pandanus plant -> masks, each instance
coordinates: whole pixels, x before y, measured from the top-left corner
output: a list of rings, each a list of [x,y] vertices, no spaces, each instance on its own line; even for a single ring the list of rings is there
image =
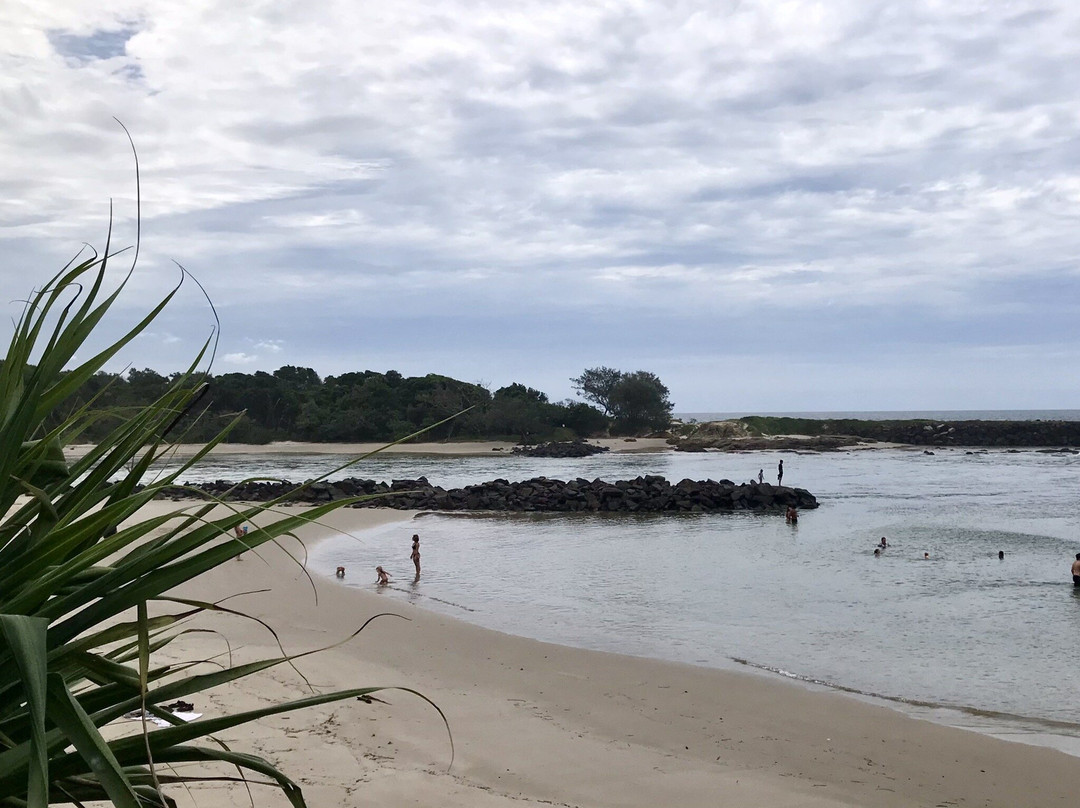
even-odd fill
[[[206,381],[197,369],[212,353],[213,335],[205,341],[187,371],[176,375],[166,393],[153,403],[128,412],[107,438],[70,464],[62,451],[97,416],[93,402],[72,397],[78,389],[152,323],[177,292],[179,284],[120,338],[84,361],[79,359],[130,277],[131,269],[111,293],[105,279],[112,257],[108,241],[103,252],[74,260],[26,300],[0,371],[0,806],[40,806],[107,801],[125,808],[174,805],[165,787],[200,775],[179,775],[175,764],[216,761],[232,765],[236,779],[278,785],[295,807],[306,805],[300,787],[267,761],[214,742],[213,734],[274,714],[370,694],[376,687],[305,696],[273,707],[185,722],[164,706],[294,659],[286,654],[250,663],[211,668],[193,663],[155,664],[153,654],[184,635],[183,623],[206,610],[231,611],[222,606],[169,595],[177,586],[353,501],[346,499],[267,520],[247,535],[234,536],[234,529],[278,504],[222,508],[209,500],[140,518],[140,509],[196,466],[224,433],[166,474],[153,465],[178,439],[171,433],[195,414]],[[141,733],[117,738],[101,729],[135,711],[144,717]],[[146,717],[158,717],[166,726],[155,727]]]

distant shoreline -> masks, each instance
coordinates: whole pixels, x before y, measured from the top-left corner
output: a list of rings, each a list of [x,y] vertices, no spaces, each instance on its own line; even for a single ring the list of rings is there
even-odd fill
[[[876,421],[917,420],[955,421],[972,420],[1007,421],[1046,421],[1051,420],[1080,421],[1080,409],[992,409],[988,410],[877,410],[855,411],[803,411],[781,412],[751,411],[717,412],[702,411],[698,412],[676,412],[674,417],[683,421],[693,421],[703,422],[725,420],[736,420],[747,417],[790,418],[821,420],[843,420],[850,419]]]
[[[826,436],[789,433],[739,439],[702,442],[700,451],[735,453],[766,451],[827,453],[841,451],[904,450],[932,453],[936,451],[1064,451],[1076,453],[1072,441],[1051,441],[1035,443],[1001,443],[970,441],[939,444],[932,435],[925,442],[917,440],[904,441],[855,437],[849,442],[832,445]],[[360,457],[373,454],[445,457],[481,457],[496,454],[511,456],[516,441],[471,441],[388,444],[379,442],[351,443],[331,443],[288,441],[277,441],[264,444],[222,443],[210,450],[210,455],[330,455]],[[665,438],[603,438],[587,440],[591,444],[605,447],[611,452],[620,454],[673,452],[679,450]],[[177,444],[168,448],[168,456],[183,458],[192,456],[203,448],[203,444]],[[68,460],[82,458],[93,448],[94,444],[73,444],[63,448]],[[688,439],[683,446],[696,442]]]
[[[518,444],[511,441],[476,441],[387,444],[378,442],[354,443],[330,443],[279,441],[266,444],[223,443],[214,447],[210,453],[216,455],[295,454],[319,454],[361,456],[374,453],[403,455],[488,456],[492,454],[510,454],[512,448]],[[611,452],[630,453],[668,451],[673,448],[662,438],[604,438],[588,440],[592,444],[607,447]],[[203,447],[199,444],[178,444],[170,448],[170,454],[181,457],[193,455]],[[93,444],[76,444],[65,447],[65,455],[70,459],[81,457],[92,449]]]

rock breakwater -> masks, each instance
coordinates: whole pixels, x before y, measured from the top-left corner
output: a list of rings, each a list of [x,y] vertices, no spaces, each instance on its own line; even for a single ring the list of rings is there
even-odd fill
[[[769,436],[805,435],[846,440],[857,439],[935,447],[955,446],[1036,448],[1041,447],[1080,447],[1080,421],[1044,420],[1003,421],[987,420],[963,420],[951,421],[918,419],[906,420],[812,419],[770,416],[747,416],[739,420],[751,434]]]
[[[565,442],[552,442],[531,446],[516,446],[511,449],[511,453],[528,457],[569,458],[585,457],[609,451],[607,447],[587,443],[583,441],[567,441]]]
[[[729,480],[684,480],[673,484],[661,476],[652,475],[613,482],[580,478],[568,481],[539,477],[517,483],[501,479],[450,490],[430,484],[424,476],[415,480],[395,480],[390,483],[355,478],[302,485],[286,482],[247,482],[238,484],[222,480],[169,489],[161,496],[176,499],[199,497],[234,501],[265,502],[283,498],[289,502],[310,504],[363,496],[368,498],[351,507],[381,507],[407,510],[460,511],[691,513],[735,511],[779,511],[791,505],[808,510],[819,506],[815,497],[805,489],[759,483],[737,484]]]

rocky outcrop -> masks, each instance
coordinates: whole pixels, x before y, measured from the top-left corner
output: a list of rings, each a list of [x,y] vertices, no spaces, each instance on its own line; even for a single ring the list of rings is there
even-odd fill
[[[1080,421],[1044,420],[1003,421],[993,420],[870,420],[848,419],[812,419],[760,416],[749,416],[742,419],[757,434],[777,436],[806,435],[821,437],[854,438],[884,442],[929,446],[988,447],[1080,447]]]
[[[1080,422],[1068,421],[970,421],[865,421],[853,432],[848,433],[883,441],[918,445],[996,447],[1015,447],[1080,446]]]
[[[728,452],[774,450],[835,451],[868,441],[853,435],[829,434],[792,432],[787,434],[754,434],[746,423],[740,420],[725,420],[682,425],[677,435],[669,437],[667,441],[676,451],[691,452],[702,452],[710,449]]]
[[[692,437],[681,440],[669,440],[675,450],[686,452],[701,452],[712,449],[728,452],[774,450],[805,451],[838,451],[845,448],[866,443],[868,439],[862,439],[852,436],[778,436],[772,437],[719,438],[700,438]]]
[[[569,458],[584,457],[606,452],[608,451],[608,447],[591,444],[581,441],[567,441],[563,442],[552,442],[531,446],[515,446],[510,450],[514,454],[530,457]]]
[[[649,513],[666,512],[780,511],[790,505],[806,509],[818,507],[817,499],[808,490],[762,483],[737,484],[729,480],[684,480],[673,484],[661,476],[650,475],[617,482],[579,479],[564,481],[542,477],[514,483],[501,479],[461,488],[447,489],[431,485],[424,477],[414,480],[395,480],[389,483],[353,478],[332,482],[319,482],[302,486],[291,483],[250,482],[238,484],[222,481],[193,485],[186,489],[170,489],[163,495],[177,499],[201,495],[236,501],[266,502],[284,497],[290,502],[317,503],[362,496],[368,498],[350,507],[383,507],[408,510],[455,511],[617,512]]]

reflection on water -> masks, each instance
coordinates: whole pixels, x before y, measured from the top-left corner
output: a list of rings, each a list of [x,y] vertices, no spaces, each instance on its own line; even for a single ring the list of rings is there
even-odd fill
[[[792,527],[777,515],[427,515],[413,525],[389,525],[363,534],[360,541],[343,537],[323,544],[312,554],[314,567],[329,574],[338,563],[350,566],[349,584],[374,588],[374,565],[381,564],[397,577],[384,594],[505,631],[567,644],[715,666],[731,666],[733,658],[812,680],[925,705],[952,705],[993,724],[1001,716],[1027,716],[1040,733],[1069,734],[1080,721],[1074,641],[1080,634],[1080,594],[1068,574],[1080,531],[1073,497],[1080,461],[1074,456],[1030,452],[977,454],[885,450],[817,455],[792,453],[603,455],[571,460],[506,457],[440,458],[386,456],[342,475],[386,479],[424,477],[446,488],[500,478],[519,480],[533,477],[626,479],[650,473],[679,478],[747,480],[785,458],[785,482],[813,491],[822,504]],[[317,475],[338,461],[327,457],[243,457],[246,474],[273,474],[292,479]],[[424,576],[411,584],[410,537],[418,531],[424,544]],[[238,479],[236,467],[221,457],[221,472],[205,476]],[[882,535],[891,545],[879,558],[872,549]]]

